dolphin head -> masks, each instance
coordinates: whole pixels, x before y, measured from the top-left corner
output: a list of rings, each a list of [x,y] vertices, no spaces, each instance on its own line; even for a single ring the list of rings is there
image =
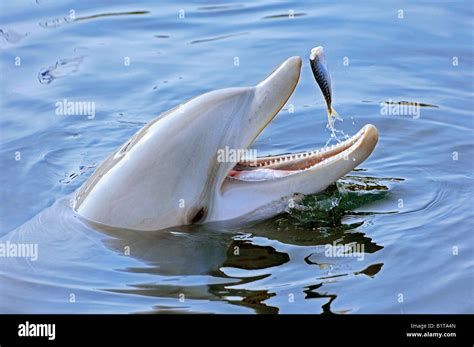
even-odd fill
[[[280,110],[294,91],[300,77],[301,61],[300,57],[292,57],[284,62],[262,82],[253,87],[223,89],[207,93],[190,100],[161,115],[147,124],[101,164],[95,172],[75,194],[74,209],[87,220],[110,226],[138,230],[157,230],[175,226],[216,221],[239,220],[244,221],[267,217],[279,213],[294,193],[309,194],[319,192],[355,167],[369,156],[377,141],[377,129],[368,124],[355,136],[334,148],[307,153],[261,158],[255,158],[251,161],[244,157],[245,151]]]

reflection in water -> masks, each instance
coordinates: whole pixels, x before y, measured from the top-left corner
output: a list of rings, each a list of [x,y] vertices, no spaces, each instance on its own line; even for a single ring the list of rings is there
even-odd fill
[[[411,106],[421,107],[438,108],[439,108],[439,106],[434,104],[425,103],[413,101],[378,101],[362,100],[362,102],[367,103],[372,103],[382,105],[382,104],[389,105]]]
[[[239,33],[224,35],[208,38],[203,39],[199,39],[191,41],[190,44],[194,44],[201,43],[210,42],[235,37],[249,34],[249,32],[243,32]]]
[[[235,9],[243,8],[245,6],[241,4],[230,4],[228,5],[216,5],[202,6],[197,8],[197,10],[204,11],[221,11]]]
[[[149,11],[129,11],[127,12],[119,12],[103,13],[86,16],[76,17],[70,15],[69,17],[61,17],[50,19],[43,21],[39,22],[39,26],[46,29],[55,28],[59,27],[65,24],[69,24],[69,23],[88,20],[106,17],[128,16],[131,15],[142,15],[149,14]]]
[[[259,246],[253,245],[247,240],[234,240],[229,247],[227,254],[227,258],[222,265],[224,267],[232,267],[249,270],[261,269],[284,264],[290,260],[288,254],[276,251],[273,247],[267,246]]]
[[[103,13],[87,16],[79,17],[75,18],[75,21],[80,21],[94,19],[105,17],[127,16],[132,15],[143,15],[151,13],[148,11],[130,11],[128,12],[121,12]]]
[[[371,177],[349,176],[331,186],[321,194],[304,197],[292,210],[273,219],[232,231],[218,229],[207,226],[173,228],[169,230],[154,232],[141,232],[101,227],[104,233],[112,237],[103,241],[106,246],[121,255],[126,251],[145,265],[140,267],[130,267],[120,270],[132,273],[150,274],[158,277],[156,282],[128,284],[126,288],[105,288],[106,291],[151,297],[174,299],[171,305],[160,304],[153,306],[153,312],[186,312],[191,310],[188,301],[204,300],[208,302],[225,301],[230,304],[251,309],[258,313],[279,313],[278,301],[282,296],[278,290],[292,284],[287,282],[279,283],[274,274],[305,270],[308,283],[296,288],[303,293],[305,299],[328,299],[320,306],[323,313],[331,312],[330,305],[337,298],[336,294],[326,293],[325,282],[341,281],[350,276],[366,275],[373,278],[381,269],[383,264],[370,264],[363,267],[355,258],[331,258],[324,255],[326,245],[334,243],[341,245],[361,245],[364,254],[372,254],[383,248],[355,228],[364,224],[363,220],[356,223],[343,223],[346,217],[359,214],[355,211],[367,203],[383,199],[389,190],[384,181],[393,182],[397,179],[378,179]],[[372,212],[365,212],[363,216],[370,216]],[[319,283],[314,283],[316,277]]]
[[[318,299],[325,298],[329,299],[326,303],[322,305],[322,313],[326,314],[331,313],[330,307],[331,303],[335,300],[337,296],[333,294],[323,294],[315,290],[321,288],[323,284],[321,282],[320,284],[314,285],[309,286],[304,292],[306,294],[305,299]],[[341,313],[346,313],[344,312],[338,312]]]
[[[262,18],[263,19],[272,19],[289,18],[305,16],[307,14],[305,13],[300,13],[288,12],[288,13],[272,15],[269,15]]]
[[[367,268],[355,273],[356,275],[360,274],[364,274],[370,277],[374,277],[381,269],[383,265],[382,263],[379,263],[368,266]]]

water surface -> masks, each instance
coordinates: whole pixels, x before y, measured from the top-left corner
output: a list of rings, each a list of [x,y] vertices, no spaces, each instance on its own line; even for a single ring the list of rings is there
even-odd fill
[[[1,97],[0,102],[0,242],[38,243],[38,259],[2,258],[0,269],[0,312],[95,313],[162,312],[259,313],[474,313],[473,190],[473,4],[467,1],[445,4],[437,2],[367,2],[363,5],[348,2],[336,5],[329,2],[182,2],[122,1],[88,2],[29,0],[1,3],[0,30]],[[225,230],[203,226],[195,230],[137,233],[118,230],[98,231],[89,227],[70,212],[68,199],[102,160],[153,117],[194,96],[215,89],[256,84],[287,58],[296,54],[305,58],[300,83],[288,104],[252,146],[262,155],[313,149],[327,142],[325,104],[315,84],[307,59],[311,47],[324,45],[333,81],[334,107],[345,119],[337,128],[351,135],[368,122],[379,128],[380,142],[371,157],[357,169],[320,194],[308,197],[287,213],[242,229]],[[56,115],[56,103],[63,100],[95,102],[96,117]],[[418,115],[383,115],[381,102],[396,103],[403,101],[424,103]],[[327,244],[364,246],[358,257],[327,257]]]

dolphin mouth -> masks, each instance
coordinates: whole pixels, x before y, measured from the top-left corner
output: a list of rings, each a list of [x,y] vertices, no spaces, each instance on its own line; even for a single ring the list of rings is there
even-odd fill
[[[360,162],[360,158],[357,154],[360,149],[370,154],[377,143],[378,137],[378,133],[376,127],[368,123],[353,136],[332,146],[324,147],[311,151],[285,154],[273,156],[260,157],[250,160],[243,160],[237,163],[227,176],[234,179],[245,181],[261,181],[281,178],[311,170],[315,170],[339,160],[356,161]]]

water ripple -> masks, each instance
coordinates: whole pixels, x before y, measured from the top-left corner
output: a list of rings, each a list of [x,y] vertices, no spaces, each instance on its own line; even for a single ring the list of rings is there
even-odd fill
[[[13,44],[18,42],[20,41],[29,35],[29,33],[19,33],[13,30],[6,30],[0,29],[0,36],[4,38],[4,40],[8,42]]]
[[[73,58],[67,59],[62,59],[58,60],[55,64],[46,68],[41,69],[38,75],[38,79],[41,84],[49,84],[53,81],[58,78],[64,77],[78,72],[80,66],[84,60],[84,56],[81,56]]]

